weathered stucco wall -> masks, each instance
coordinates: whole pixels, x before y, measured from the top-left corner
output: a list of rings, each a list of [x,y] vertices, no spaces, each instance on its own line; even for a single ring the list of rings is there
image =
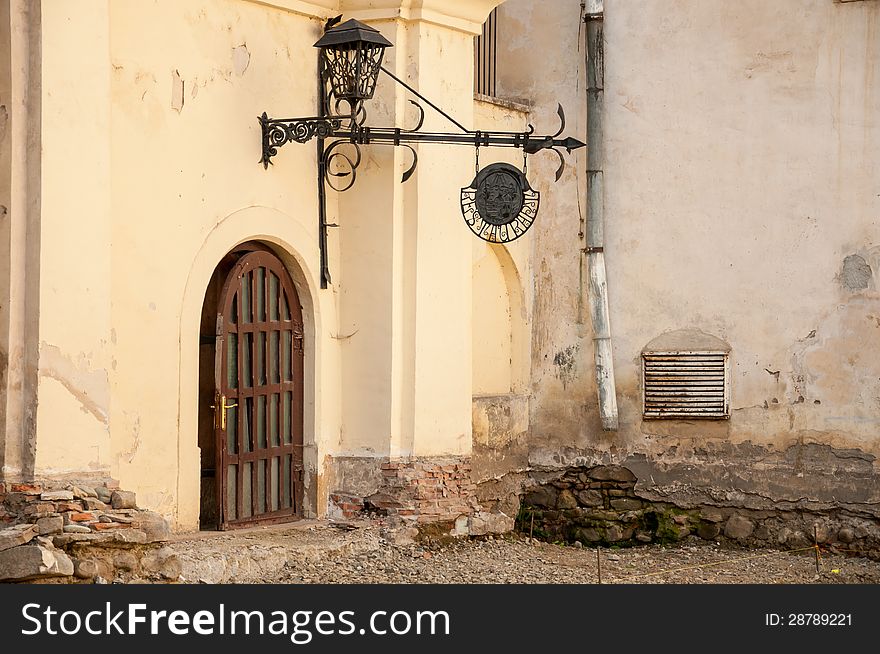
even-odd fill
[[[880,502],[875,456],[880,452],[880,260],[880,3],[785,0],[773,3],[688,0],[631,2],[605,0],[605,244],[621,428],[603,433],[598,416],[589,317],[584,308],[579,231],[584,207],[574,191],[585,162],[542,199],[542,213],[533,230],[534,301],[530,461],[533,468],[626,461],[637,473],[642,494],[682,499],[695,494],[737,504],[795,500],[866,503],[868,509]],[[500,94],[533,102],[536,127],[548,122],[558,100],[568,109],[584,105],[583,29],[578,1],[539,3],[511,0],[500,9],[499,28],[505,35],[498,66]],[[731,419],[719,422],[641,420],[640,351],[656,336],[681,328],[717,336],[731,346]],[[553,42],[559,56],[535,56],[534,42]],[[574,121],[576,135],[584,136],[583,123]]]
[[[471,449],[471,239],[458,220],[458,188],[441,181],[448,165],[469,169],[466,151],[431,146],[420,153],[420,169],[405,187],[398,180],[410,162],[408,151],[368,147],[358,184],[344,199],[328,192],[328,221],[342,226],[330,232],[328,255],[334,284],[319,290],[315,144],[287,146],[267,172],[259,165],[259,114],[308,116],[316,113],[316,42],[328,17],[339,14],[373,22],[396,42],[385,65],[466,122],[472,119],[471,80],[472,37],[496,1],[419,2],[198,0],[190,2],[84,1],[3,4],[3,29],[11,33],[9,52],[0,57],[0,87],[13,129],[0,132],[5,164],[0,204],[11,206],[12,222],[2,222],[2,250],[11,256],[2,273],[2,354],[14,353],[16,363],[2,366],[4,438],[2,444],[4,477],[113,479],[136,492],[141,505],[168,515],[178,529],[198,526],[200,485],[199,418],[199,331],[206,288],[221,258],[240,242],[259,241],[271,246],[289,268],[302,303],[305,323],[305,416],[306,514],[323,514],[336,483],[345,484],[345,456],[363,456],[374,469],[387,457],[469,456]],[[370,113],[375,123],[405,126],[415,117],[401,88],[384,79]],[[436,115],[425,126],[440,126]]]

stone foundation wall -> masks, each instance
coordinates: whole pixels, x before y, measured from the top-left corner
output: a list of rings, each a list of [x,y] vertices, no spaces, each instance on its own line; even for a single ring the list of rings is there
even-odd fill
[[[366,493],[340,490],[330,493],[330,517],[351,519],[364,515],[382,515],[394,522],[417,526],[445,524],[454,535],[478,535],[510,531],[513,527],[513,515],[486,512],[476,498],[470,460],[466,457],[446,457],[426,459],[390,460],[374,459],[363,466],[377,466],[381,474]]]
[[[651,501],[639,496],[636,475],[621,465],[569,468],[557,478],[532,488],[523,497],[517,524],[520,530],[549,541],[580,542],[586,545],[611,545],[624,546],[656,542],[662,543],[675,542],[692,536],[707,540],[734,542],[741,545],[795,549],[812,546],[816,541],[834,551],[849,551],[880,559],[880,523],[872,517],[836,507],[824,511],[788,509],[752,509],[711,505],[680,507],[668,502]]]
[[[91,582],[172,581],[180,576],[180,565],[175,555],[160,544],[170,536],[169,525],[163,517],[155,513],[137,508],[135,494],[116,488],[112,482],[97,487],[70,484],[34,483],[0,483],[0,581],[23,581],[61,583]]]

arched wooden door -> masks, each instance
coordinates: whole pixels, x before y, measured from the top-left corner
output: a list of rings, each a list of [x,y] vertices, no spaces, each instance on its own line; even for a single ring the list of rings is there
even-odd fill
[[[220,530],[261,523],[286,521],[301,514],[303,491],[303,333],[302,308],[290,277],[280,260],[269,251],[252,251],[240,258],[225,281],[218,306],[215,372],[215,422]]]

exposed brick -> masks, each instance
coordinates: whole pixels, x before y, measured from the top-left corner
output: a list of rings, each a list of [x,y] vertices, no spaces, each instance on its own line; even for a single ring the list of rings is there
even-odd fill
[[[14,492],[23,493],[29,495],[37,495],[41,494],[43,490],[41,484],[13,483],[11,486],[11,491]]]

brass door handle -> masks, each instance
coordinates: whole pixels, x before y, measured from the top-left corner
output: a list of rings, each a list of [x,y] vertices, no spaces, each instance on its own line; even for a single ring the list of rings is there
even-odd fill
[[[237,407],[238,405],[237,403],[229,404],[226,403],[226,396],[221,394],[220,405],[221,410],[220,417],[220,429],[226,431],[227,415],[226,410],[230,408]],[[219,408],[215,405],[210,405],[210,408],[215,409]]]

